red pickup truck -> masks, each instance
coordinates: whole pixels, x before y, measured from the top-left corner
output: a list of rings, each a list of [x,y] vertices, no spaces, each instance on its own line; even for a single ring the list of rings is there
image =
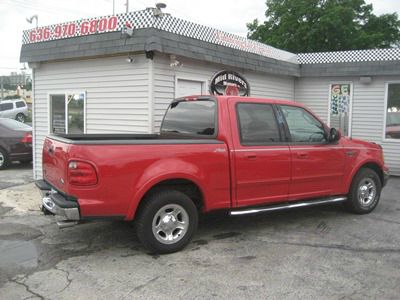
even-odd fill
[[[382,148],[377,144],[354,139],[341,137],[340,132],[328,127],[317,117],[305,107],[296,102],[244,97],[216,96],[193,96],[174,100],[167,110],[159,134],[149,135],[54,135],[46,138],[43,150],[43,179],[36,184],[45,194],[42,201],[44,212],[62,216],[59,226],[69,226],[85,220],[102,218],[135,220],[137,235],[144,246],[153,252],[166,253],[178,251],[188,244],[197,228],[198,214],[218,210],[228,210],[231,215],[238,215],[337,202],[342,202],[354,213],[363,214],[371,212],[378,203],[381,191],[388,178],[388,169],[384,164]]]

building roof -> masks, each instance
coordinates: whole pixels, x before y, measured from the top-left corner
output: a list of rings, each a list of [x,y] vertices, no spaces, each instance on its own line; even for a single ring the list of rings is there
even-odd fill
[[[20,59],[21,62],[40,62],[64,60],[125,54],[157,52],[181,56],[243,69],[281,75],[287,75],[297,77],[303,76],[362,75],[391,75],[400,74],[400,48],[313,53],[302,53],[298,55],[285,51],[251,40],[219,30],[160,13],[156,8],[149,8],[145,10],[111,16],[107,16],[81,20],[31,29],[23,32],[23,42]],[[132,36],[121,32],[132,27]]]

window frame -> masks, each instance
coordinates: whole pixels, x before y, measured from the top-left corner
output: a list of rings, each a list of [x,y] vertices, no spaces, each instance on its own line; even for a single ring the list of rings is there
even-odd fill
[[[51,131],[52,126],[51,121],[52,120],[51,115],[51,111],[52,105],[51,100],[51,96],[58,95],[64,95],[65,115],[65,129],[66,133],[64,134],[68,135],[68,101],[68,95],[73,94],[84,94],[84,99],[83,112],[84,116],[83,125],[84,129],[82,134],[86,134],[87,132],[87,111],[86,113],[87,107],[87,93],[86,91],[78,90],[70,90],[66,91],[64,90],[60,91],[56,90],[58,91],[54,91],[47,93],[47,104],[48,110],[47,114],[48,120],[48,134],[56,134]]]
[[[278,116],[279,112],[277,110],[276,105],[272,103],[253,102],[249,102],[245,101],[247,102],[237,102],[235,105],[235,109],[237,124],[237,130],[239,141],[241,146],[267,146],[280,145],[287,144],[287,139],[283,125],[279,120]],[[242,138],[241,123],[241,119],[240,121],[238,106],[241,104],[248,104],[265,105],[269,105],[272,109],[275,119],[276,124],[278,129],[279,137],[279,142],[244,142]]]
[[[277,108],[279,111],[283,120],[284,124],[285,134],[289,145],[326,145],[330,143],[329,140],[329,134],[328,130],[329,128],[310,111],[304,107],[294,105],[286,104],[277,104]],[[320,123],[324,131],[325,135],[324,134],[326,142],[301,142],[293,141],[292,138],[288,124],[285,116],[282,110],[282,106],[286,106],[295,108],[300,109],[310,114],[316,121]]]
[[[385,83],[385,89],[384,108],[383,129],[382,136],[382,141],[385,142],[396,143],[400,143],[400,139],[388,138],[386,136],[386,130],[387,114],[388,96],[389,95],[388,93],[389,85],[392,84],[399,84],[400,86],[400,81],[388,81],[386,82]]]

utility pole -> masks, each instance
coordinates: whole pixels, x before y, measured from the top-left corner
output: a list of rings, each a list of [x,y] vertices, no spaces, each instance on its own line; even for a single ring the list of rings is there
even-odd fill
[[[1,84],[1,101],[0,102],[4,100],[4,91],[3,80],[4,76],[1,76],[1,80],[0,78]]]
[[[113,2],[113,15],[115,15],[115,0],[113,0],[112,4]]]
[[[129,0],[126,0],[125,7],[126,5],[126,13],[130,12],[129,11]]]

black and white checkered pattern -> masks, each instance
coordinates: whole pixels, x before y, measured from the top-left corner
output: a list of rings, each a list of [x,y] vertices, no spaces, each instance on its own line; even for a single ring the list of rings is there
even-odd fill
[[[149,28],[154,28],[211,43],[217,44],[236,49],[276,59],[297,63],[297,58],[295,54],[280,50],[264,44],[255,41],[249,40],[243,37],[228,33],[212,28],[170,16],[166,14],[162,16],[155,16],[152,7],[145,10],[115,15],[118,19],[118,26],[112,31],[121,31],[128,22],[134,29]],[[80,25],[85,21],[90,21],[94,19],[103,19],[101,18],[84,19],[74,22],[77,26],[77,31],[72,37],[80,36]],[[23,44],[29,44],[29,33],[32,29],[23,32]],[[70,24],[71,22],[52,25],[41,28],[49,28],[53,33],[56,26],[61,25]],[[49,40],[53,40],[65,38],[52,36]],[[110,32],[110,30],[106,30],[102,32]]]
[[[302,64],[335,63],[346,62],[381,61],[400,60],[400,48],[388,49],[360,50],[350,51],[309,53],[295,54],[288,52],[239,36],[181,19],[173,17],[167,14],[160,16],[155,16],[153,7],[145,10],[132,12],[125,14],[117,14],[118,24],[114,31],[121,31],[128,23],[135,29],[150,28],[154,28],[203,41],[236,49],[283,61]],[[102,19],[103,17],[98,18],[84,19],[74,22],[77,26],[77,29],[73,37],[81,35],[80,30],[80,25],[85,21],[90,21],[94,19]],[[30,30],[23,31],[23,44],[29,44],[29,34]],[[52,32],[57,25],[61,25],[70,24],[70,22],[48,26]],[[48,40],[61,39],[65,37],[57,37],[53,36]],[[110,32],[110,30],[106,30],[102,32]],[[106,16],[107,18],[112,16]]]
[[[331,63],[354,62],[384,61],[400,60],[400,48],[391,48],[389,49],[378,49],[364,50],[342,51],[330,52],[308,53],[302,53],[298,54],[298,64],[314,64]]]
[[[139,29],[152,27],[154,22],[154,18],[153,13],[149,10],[143,10],[141,11],[131,12],[127,14],[117,14],[118,23],[117,27],[113,30],[109,30],[107,29],[102,32],[103,33],[114,31],[120,31],[123,29],[127,22],[134,28]],[[63,26],[68,24],[75,23],[77,26],[77,30],[73,36],[68,36],[68,38],[73,37],[81,36],[80,27],[83,22],[87,21],[89,22],[95,19],[99,20],[103,18],[108,18],[113,15],[108,15],[110,16],[105,16],[86,19],[82,19],[74,22],[69,22],[42,27],[38,28],[49,28],[51,32],[54,32],[55,28],[59,25]],[[23,44],[27,44],[31,43],[29,40],[29,32],[33,29],[23,31]],[[53,34],[47,41],[62,39],[66,37],[55,37]],[[85,35],[97,34],[98,32],[94,33],[90,33]]]

